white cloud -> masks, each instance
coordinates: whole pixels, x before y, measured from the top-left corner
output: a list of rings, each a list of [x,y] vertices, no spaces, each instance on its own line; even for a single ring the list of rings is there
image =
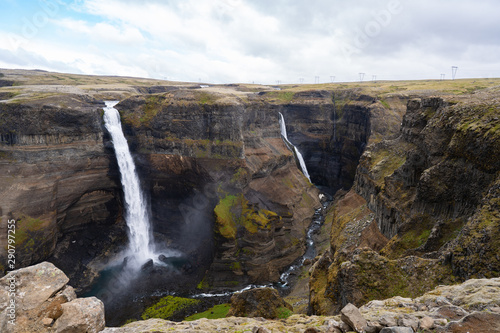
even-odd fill
[[[330,75],[335,75],[338,80],[356,80],[359,72],[366,72],[368,77],[409,79],[438,77],[452,65],[458,65],[464,74],[475,76],[500,69],[500,61],[494,55],[499,53],[500,37],[497,33],[499,26],[496,14],[500,9],[500,4],[492,0],[455,2],[451,0],[436,1],[369,0],[355,0],[347,2],[333,2],[329,0],[318,0],[314,2],[279,0],[185,0],[181,1],[161,0],[81,0],[70,8],[79,10],[65,17],[55,17],[50,20],[49,34],[40,34],[21,43],[14,43],[9,30],[0,39],[1,46],[12,54],[21,48],[25,51],[45,58],[44,67],[52,63],[94,74],[137,75],[191,81],[201,80],[215,83],[246,82],[273,83],[277,80],[284,82],[297,82],[302,77],[311,84],[318,75],[321,81],[329,81]]]

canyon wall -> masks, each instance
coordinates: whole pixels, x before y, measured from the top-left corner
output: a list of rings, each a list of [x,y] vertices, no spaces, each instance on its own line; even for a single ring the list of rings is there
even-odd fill
[[[445,98],[428,97],[409,100],[398,137],[377,142],[367,148],[360,159],[353,190],[330,209],[329,218],[333,219],[330,249],[316,262],[311,272],[311,313],[323,314],[336,312],[347,303],[361,304],[367,301],[396,295],[414,297],[439,284],[448,284],[470,278],[497,277],[500,271],[499,245],[498,188],[500,165],[497,157],[500,149],[498,135],[500,106],[497,101],[498,92],[494,90],[468,95]]]
[[[286,96],[278,92],[246,94],[242,97],[194,89],[171,88],[159,94],[135,95],[116,105],[121,113],[124,130],[134,155],[143,186],[150,202],[155,237],[161,245],[181,250],[190,257],[202,281],[198,286],[203,289],[236,288],[244,284],[277,281],[281,272],[303,253],[305,233],[315,209],[319,207],[318,190],[301,174],[294,156],[285,146],[280,136],[278,112],[282,112],[287,120],[290,140],[303,152],[315,183],[331,189],[348,188],[353,183],[355,167],[371,132],[370,114],[381,107],[372,99],[367,100],[352,92],[338,92],[343,103],[336,102],[333,91],[305,91]],[[126,243],[126,227],[122,218],[121,186],[113,149],[102,120],[102,102],[85,95],[66,94],[19,102],[2,103],[0,178],[2,198],[2,232],[6,232],[7,220],[17,220],[17,268],[49,259],[66,272],[75,286],[85,288],[94,280],[103,264]]]
[[[100,104],[80,96],[65,95],[59,96],[57,100],[35,101],[28,103],[0,103],[0,131],[1,135],[0,156],[0,192],[2,197],[0,211],[2,221],[0,228],[3,235],[7,235],[6,226],[8,220],[16,220],[15,244],[16,248],[16,267],[26,266],[48,258],[54,254],[58,245],[77,253],[84,249],[86,254],[79,265],[84,265],[97,253],[121,234],[116,222],[120,214],[120,189],[117,183],[117,174],[113,167],[112,153],[104,147]],[[6,238],[2,236],[0,240],[2,248],[6,248]],[[116,229],[116,237],[111,231],[104,234],[99,231]],[[2,251],[2,264],[7,264]],[[71,104],[71,107],[60,106],[66,103]],[[1,267],[2,271],[9,267]]]

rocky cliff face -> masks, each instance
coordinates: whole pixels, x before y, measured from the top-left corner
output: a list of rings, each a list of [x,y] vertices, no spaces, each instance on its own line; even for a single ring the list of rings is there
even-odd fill
[[[188,254],[201,276],[207,271],[199,288],[235,288],[241,284],[277,281],[281,271],[303,253],[305,232],[315,208],[319,207],[318,192],[300,172],[294,157],[281,140],[277,112],[284,114],[290,139],[303,152],[314,182],[332,191],[351,186],[358,160],[369,138],[387,134],[380,119],[394,123],[399,111],[387,112],[375,98],[362,95],[358,90],[244,93],[236,94],[186,87],[166,86],[159,88],[135,87],[140,94],[124,99],[117,107],[121,112],[125,133],[136,159],[136,163],[151,206],[155,236],[160,244],[178,249]],[[2,173],[2,229],[8,219],[15,219],[20,233],[18,240],[18,264],[28,265],[48,258],[67,272],[75,286],[84,287],[93,281],[101,265],[126,242],[119,177],[112,146],[102,124],[102,104],[90,96],[117,96],[117,91],[84,94],[82,90],[65,86],[63,90],[74,94],[55,93],[9,100],[1,104]]]
[[[213,261],[199,286],[203,289],[226,288],[235,288],[247,283],[260,283],[278,280],[280,272],[304,252],[304,234],[315,208],[319,206],[318,193],[297,168],[292,154],[285,146],[280,137],[277,113],[264,108],[249,106],[237,100],[225,100],[223,96],[197,91],[174,91],[165,94],[127,99],[118,105],[126,125],[133,147],[140,152],[139,167],[147,187],[151,188],[151,199],[155,230],[180,240],[182,249],[189,248],[193,244],[207,244],[200,252],[213,253]],[[208,242],[215,237],[215,248]]]
[[[101,248],[101,244],[113,241],[116,236],[112,232],[120,212],[120,203],[119,188],[116,182],[118,175],[112,172],[112,155],[104,148],[100,106],[89,99],[83,101],[81,97],[68,95],[52,99],[40,100],[25,104],[5,103],[0,104],[1,121],[0,126],[1,139],[0,154],[0,185],[2,222],[0,226],[2,234],[6,235],[7,220],[16,220],[16,263],[17,267],[41,261],[58,252],[58,246],[75,253],[73,265],[85,265]],[[0,237],[1,247],[6,248],[6,238]],[[2,253],[2,264],[6,262]],[[87,249],[82,255],[81,248]]]
[[[399,295],[415,297],[436,285],[474,277],[497,277],[499,271],[498,248],[498,208],[496,204],[499,166],[496,156],[500,147],[498,143],[499,109],[496,91],[490,91],[461,97],[412,99],[408,102],[399,137],[391,140],[383,140],[368,147],[362,156],[357,170],[354,189],[362,198],[354,202],[352,193],[337,203],[329,212],[334,220],[332,229],[331,248],[315,265],[312,271],[311,289],[311,311],[315,313],[336,312],[348,302],[360,304],[371,299]],[[379,242],[366,242],[372,226],[382,235]]]

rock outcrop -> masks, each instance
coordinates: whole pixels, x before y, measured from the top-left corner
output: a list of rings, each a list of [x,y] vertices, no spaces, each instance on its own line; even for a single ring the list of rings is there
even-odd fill
[[[498,209],[493,198],[497,197],[499,162],[496,157],[500,151],[498,133],[500,105],[495,101],[496,93],[492,92],[447,101],[441,98],[414,99],[408,102],[407,112],[403,120],[400,137],[392,141],[385,141],[371,147],[363,154],[356,178],[356,191],[367,200],[369,208],[373,210],[381,232],[392,240],[381,253],[393,258],[410,254],[437,257],[445,252],[451,262],[454,274],[462,278],[495,276],[500,270],[500,261],[496,255],[500,237],[497,231],[499,220],[493,212]]]
[[[26,332],[89,333],[96,333],[102,331],[105,327],[103,303],[95,297],[83,298],[77,298],[74,289],[67,284],[69,280],[66,275],[52,264],[47,262],[42,263],[10,272],[0,280],[0,328],[2,332],[22,333]]]
[[[230,299],[231,307],[227,316],[244,317],[262,317],[268,319],[274,319],[279,318],[286,309],[293,310],[293,307],[282,299],[277,290],[270,288],[257,288],[234,294]]]

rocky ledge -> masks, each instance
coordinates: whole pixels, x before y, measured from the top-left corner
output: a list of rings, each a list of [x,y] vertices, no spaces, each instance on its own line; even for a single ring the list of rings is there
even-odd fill
[[[374,300],[358,308],[351,304],[346,305],[338,316],[316,316],[294,315],[287,318],[271,320],[260,317],[230,317],[222,319],[203,319],[187,322],[175,322],[159,319],[152,319],[130,323],[120,328],[105,328],[103,303],[95,298],[77,298],[72,287],[67,285],[68,277],[51,263],[43,263],[11,272],[0,280],[0,327],[2,332],[69,332],[74,333],[85,332],[124,333],[147,332],[330,332],[338,333],[353,332],[409,332],[473,332],[477,333],[500,332],[500,278],[484,279],[472,279],[458,285],[448,286],[440,286],[422,296],[412,299],[398,296],[384,300]],[[289,306],[268,288],[248,292],[244,297],[240,294],[235,295],[231,301],[230,314],[238,312],[234,306],[243,303],[249,316],[262,313],[254,310],[272,304],[279,306]],[[15,297],[10,298],[9,289],[16,289]],[[263,293],[269,297],[255,297]],[[256,309],[247,309],[250,305]]]
[[[28,332],[32,333],[39,332],[52,332],[93,333],[102,331],[105,327],[104,306],[100,300],[94,297],[78,298],[73,288],[67,284],[69,279],[64,273],[52,264],[46,261],[36,265],[10,272],[0,280],[0,331],[15,333]]]

